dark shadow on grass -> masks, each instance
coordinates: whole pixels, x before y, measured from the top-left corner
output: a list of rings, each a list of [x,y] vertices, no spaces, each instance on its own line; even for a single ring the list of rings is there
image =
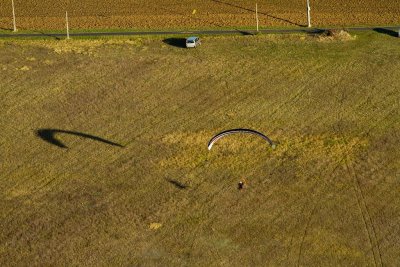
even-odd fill
[[[54,33],[55,34],[50,33],[46,33],[42,31],[34,30],[35,31],[31,31],[36,34],[40,34],[44,37],[48,37],[53,38],[56,40],[60,40],[63,39],[59,36],[62,34],[58,34]]]
[[[60,40],[62,39],[58,36],[54,34],[42,32],[38,31],[40,32],[36,32],[39,33],[46,37],[50,37],[55,39],[56,40]]]
[[[293,22],[289,20],[271,15],[267,13],[262,12],[258,12],[258,14],[264,15],[270,18],[280,21],[288,23],[292,25],[298,26],[301,27],[305,27],[308,25],[303,25]],[[218,0],[211,0],[211,1],[229,6],[244,10],[254,13],[255,13],[255,10],[254,10],[237,5],[230,3]]]
[[[7,31],[12,31],[14,30],[10,28],[6,28],[0,27],[0,30]]]
[[[56,40],[61,40],[61,38],[56,34],[46,33],[41,31],[37,31],[35,30],[31,32],[35,33],[40,34],[44,36],[45,37],[50,37],[55,39]],[[4,28],[0,27],[0,30],[14,32],[13,29],[9,28]],[[21,31],[28,30],[30,29],[19,28],[18,30]],[[18,31],[17,32],[18,34]]]
[[[239,31],[237,32],[245,36],[249,35],[253,35],[255,34],[249,31],[247,31],[236,29],[236,31]]]
[[[399,37],[399,33],[393,30],[384,28],[374,28],[374,31],[378,33],[384,34],[394,37]]]
[[[329,36],[329,30],[324,29],[320,29],[316,28],[317,29],[306,29],[302,30],[302,32],[308,35],[313,37],[317,37],[321,36],[321,37],[325,36]]]
[[[59,133],[73,135],[80,137],[86,138],[101,142],[107,144],[120,147],[125,147],[121,145],[99,137],[93,135],[72,131],[63,130],[57,129],[40,129],[36,131],[36,135],[42,139],[43,140],[51,144],[61,148],[68,148],[65,144],[55,137],[55,135]]]
[[[169,183],[173,185],[177,188],[181,190],[182,190],[187,188],[187,186],[183,184],[178,181],[170,179],[166,179]]]
[[[164,39],[163,42],[169,45],[180,48],[186,48],[186,39],[184,38],[166,38],[168,39]]]

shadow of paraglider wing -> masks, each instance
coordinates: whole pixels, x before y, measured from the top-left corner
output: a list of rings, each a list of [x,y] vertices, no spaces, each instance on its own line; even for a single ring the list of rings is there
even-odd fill
[[[178,181],[170,179],[166,179],[169,183],[173,185],[177,188],[181,190],[182,190],[187,188],[187,186]]]
[[[36,135],[43,140],[51,144],[61,148],[68,148],[67,146],[58,139],[56,138],[56,134],[60,133],[65,134],[74,135],[80,137],[86,138],[100,142],[110,145],[120,147],[124,147],[124,146],[114,142],[92,135],[84,133],[79,132],[71,131],[56,129],[40,129],[36,131]]]

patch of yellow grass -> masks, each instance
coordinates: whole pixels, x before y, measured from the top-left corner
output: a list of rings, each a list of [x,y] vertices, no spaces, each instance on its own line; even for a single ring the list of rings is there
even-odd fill
[[[149,228],[149,229],[154,230],[156,230],[160,228],[161,226],[162,228],[162,224],[161,223],[157,223],[153,222],[154,223],[150,223]]]
[[[13,199],[14,198],[29,195],[31,193],[30,190],[26,189],[21,189],[15,188],[11,190],[10,190],[7,192],[5,192],[6,199],[9,200]]]
[[[96,49],[102,46],[113,45],[129,45],[133,46],[138,47],[142,46],[143,42],[142,38],[136,38],[134,39],[107,39],[77,40],[60,40],[56,41],[52,40],[40,41],[35,42],[36,45],[49,49],[53,51],[58,54],[71,53],[81,54],[86,55],[94,55]]]
[[[51,60],[47,59],[42,62],[46,65],[52,65],[54,62]]]
[[[25,66],[22,67],[17,70],[25,71],[28,71],[32,68],[30,67],[25,65]]]
[[[336,162],[340,161],[344,155],[352,156],[359,149],[367,146],[369,142],[365,139],[362,139],[358,137],[343,137],[324,135],[316,135],[314,136],[292,137],[283,137],[280,141],[279,139],[275,154],[279,157],[284,157],[284,154],[289,151],[300,151],[302,156],[297,159],[300,164],[305,164],[311,160],[316,160],[328,156]]]
[[[329,158],[330,162],[340,163],[345,155],[350,159],[355,158],[356,152],[368,145],[368,140],[357,137],[342,137],[326,135],[300,136],[281,136],[274,140],[278,143],[275,150],[271,150],[269,146],[265,146],[268,152],[275,158],[285,158],[288,153],[295,155],[297,164],[301,165],[305,165],[317,160]],[[207,160],[211,152],[207,151],[207,144],[209,139],[214,135],[210,132],[203,131],[198,133],[183,133],[169,134],[162,140],[165,144],[178,146],[180,149],[176,155],[164,159],[160,161],[161,166],[187,167],[192,168]],[[242,135],[241,137],[233,136],[222,139],[212,148],[218,152],[228,153],[226,154],[244,153],[244,158],[251,158],[257,153],[261,153],[260,146],[264,146],[263,142],[259,142],[258,138],[251,139],[247,136]]]

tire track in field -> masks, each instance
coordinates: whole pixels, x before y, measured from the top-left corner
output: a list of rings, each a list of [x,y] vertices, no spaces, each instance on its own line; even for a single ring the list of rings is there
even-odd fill
[[[319,200],[318,202],[314,202],[314,205],[309,216],[308,217],[304,231],[303,235],[302,236],[299,251],[297,259],[297,266],[300,266],[300,261],[302,254],[305,238],[307,235],[308,230],[310,226],[311,220],[315,213]],[[322,195],[322,193],[320,197],[319,199],[321,199]]]
[[[309,199],[308,203],[312,205],[309,215],[305,215],[307,218],[307,222],[304,229],[304,233],[303,233],[297,255],[297,261],[296,259],[297,266],[299,266],[301,258],[303,251],[304,242],[308,232],[310,225],[312,217],[313,217],[318,206],[325,201],[322,200],[324,193],[328,191],[328,186],[332,184],[332,182],[322,182],[322,185],[319,180],[312,184],[307,191],[307,195],[312,191],[319,186],[323,186],[322,187],[319,192],[315,193],[312,197],[312,199]],[[274,111],[275,114],[280,108],[285,107],[294,102],[298,100],[303,93],[308,89],[306,88],[302,88],[292,95],[290,99],[282,104],[276,109]],[[310,176],[315,177],[321,177],[323,173],[324,173],[330,168],[329,164],[326,168],[319,169]],[[333,174],[340,166],[343,161],[343,159],[335,164],[329,175],[332,176]],[[321,116],[316,116],[311,122],[311,124],[321,119]],[[287,259],[289,260],[290,250],[289,248],[287,255]],[[303,208],[302,214],[306,213]],[[308,126],[303,126],[302,130],[307,127]],[[321,66],[318,68],[322,68],[325,66]],[[308,207],[308,204],[303,205]],[[283,166],[283,163],[279,164]],[[345,188],[341,191],[343,191],[347,188]],[[351,148],[346,149],[350,150]],[[289,246],[292,247],[292,245]]]
[[[320,192],[319,200],[314,202],[314,206],[308,221],[307,222],[306,226],[302,240],[299,250],[297,262],[299,266],[301,257],[304,240],[311,220],[312,215],[315,211],[317,203],[322,203],[322,194],[330,183],[328,181],[325,185]],[[369,226],[371,226],[373,235],[374,235],[374,239],[371,243],[371,248],[380,246],[377,242],[375,227],[372,222],[371,216],[369,214],[368,208],[365,203],[365,198],[361,191],[362,196],[364,201],[364,207],[369,220]],[[368,135],[370,131],[380,124],[381,121],[386,119],[392,114],[393,110],[386,114],[383,119],[378,122],[369,129],[367,129],[360,135]],[[348,157],[348,153],[351,148],[349,147],[344,151],[346,155],[341,159],[331,173],[332,174],[343,162],[347,164]],[[378,252],[374,251],[374,261],[377,266],[377,259],[382,267],[382,260],[381,253],[378,247]],[[343,93],[340,101],[342,105],[345,98],[344,94]],[[309,192],[320,183],[316,182],[310,189]],[[364,218],[365,211],[363,214],[363,220],[365,224],[367,222]],[[367,227],[369,239],[371,237],[370,232]],[[342,138],[345,142],[346,140],[342,133]],[[341,120],[340,115],[339,116],[338,120]],[[361,190],[360,186],[358,190]],[[377,255],[375,258],[375,254]],[[322,174],[322,169],[321,172]]]
[[[390,237],[396,235],[397,237],[400,233],[400,222],[392,227],[387,232],[383,237],[379,239],[376,245],[376,246],[382,242],[386,239]],[[384,249],[389,245],[387,245],[382,248],[383,249]],[[373,247],[369,248],[371,249],[371,250],[375,248]],[[397,230],[394,228],[398,228]]]
[[[259,90],[260,86],[250,86],[249,90],[244,93],[243,93],[241,89],[237,89],[233,90],[230,94],[225,96],[224,98],[212,103],[212,104],[209,109],[204,110],[200,116],[198,118],[199,121],[205,121],[204,118],[210,118],[214,117],[210,115],[212,115],[216,113],[216,111],[221,112],[222,112],[221,108],[225,106],[227,102],[230,103],[234,102],[228,106],[233,106],[235,107],[242,103],[246,100],[252,97],[257,90]],[[208,99],[203,97],[200,103],[202,105],[206,105],[209,101]],[[176,124],[176,122],[185,121],[185,118],[183,118],[179,121],[175,121]],[[229,88],[226,83],[225,85],[228,90]],[[185,108],[185,105],[183,105],[182,108]],[[184,125],[182,122],[180,125]]]
[[[369,242],[371,247],[373,247],[373,238],[370,230],[370,226],[367,222],[365,208],[363,211],[363,207],[366,208],[365,200],[362,194],[360,194],[361,189],[357,179],[355,176],[355,173],[350,172],[349,164],[348,153],[343,154],[343,159],[347,173],[348,173],[349,177],[353,177],[353,189],[356,194],[357,205],[359,209],[361,216]],[[339,102],[339,107],[337,110],[337,118],[338,122],[342,122],[343,120],[344,106],[344,102],[347,97],[343,89]],[[347,147],[348,143],[341,128],[339,124],[337,131],[342,137],[343,141],[344,141]],[[372,254],[375,266],[378,266],[376,253],[373,249]],[[360,205],[362,200],[363,205],[364,206]],[[354,172],[354,169],[351,170]],[[375,237],[376,242],[376,234]],[[371,221],[370,217],[369,218]]]
[[[306,235],[307,237],[308,230],[310,226],[311,220],[316,211],[318,206],[328,200],[322,200],[324,195],[329,189],[329,185],[331,185],[333,181],[322,181],[322,183],[320,179],[316,179],[314,183],[310,185],[306,193],[308,195],[320,185],[320,190],[312,195],[312,196],[306,204],[304,204],[302,213],[307,217],[307,222],[304,229],[304,233],[302,236],[302,240],[299,247],[298,252],[290,252],[291,249],[289,249],[287,254],[287,258],[289,261],[290,254],[294,254],[293,259],[297,258],[297,263],[299,263],[303,252],[303,246]],[[332,176],[335,171],[340,167],[344,160],[343,158],[336,163],[329,164],[324,168],[317,169],[317,170],[308,176],[315,178],[321,177],[325,172],[330,174],[327,175]],[[305,215],[307,212],[304,207],[312,205],[312,208],[307,210],[311,211],[309,215]],[[288,207],[299,200],[299,199],[289,203]],[[275,169],[284,164],[282,161]],[[282,212],[278,212],[280,213],[275,217],[278,218]],[[348,151],[353,147],[350,147],[346,149]],[[340,192],[345,190],[348,188],[343,188]],[[318,120],[318,117],[313,120]],[[329,172],[328,169],[332,169]],[[295,265],[295,263],[292,264]]]
[[[299,262],[302,254],[302,247],[304,243],[305,237],[307,235],[303,235],[302,242],[303,242],[300,247],[299,254],[298,262]],[[225,187],[224,187],[208,197],[207,199],[214,199],[215,196],[220,192],[226,189]],[[307,230],[310,224],[312,216],[309,216],[309,219],[305,229],[304,232],[307,233]],[[250,96],[246,95],[243,97],[247,99]],[[208,113],[210,113],[214,112],[214,110],[209,110]],[[320,183],[316,183],[315,186],[311,187],[313,188],[319,184]],[[199,231],[202,229],[198,229],[197,234],[201,232]],[[346,159],[344,157],[341,162],[342,162]],[[195,245],[195,242],[193,242],[192,247]],[[339,166],[335,167],[333,171],[337,170],[335,169]],[[325,183],[326,187],[329,183]],[[315,205],[313,210],[315,211],[315,209],[316,205]],[[203,171],[202,170],[199,174],[203,173]],[[218,105],[219,108],[222,105]],[[317,201],[314,202],[317,203]],[[217,107],[216,109],[218,109]],[[232,95],[231,96],[232,98]]]
[[[324,181],[322,181],[322,183],[318,180],[308,188],[308,190],[304,193],[309,196],[311,192],[317,187],[322,185],[323,186],[322,190],[316,195],[314,194],[313,201],[311,200],[307,203],[314,203],[312,210],[315,212],[317,207],[320,206],[327,201],[329,200],[327,199],[323,200],[322,197],[323,197],[325,192],[330,188],[327,187],[333,183],[329,181],[328,182]],[[331,177],[335,171],[345,162],[345,157],[341,157],[343,158],[335,164],[330,172],[329,171]],[[330,165],[325,168],[319,170],[319,175],[320,177],[323,173],[327,173],[328,168],[333,165]],[[307,228],[311,227],[310,226],[312,216],[308,216],[308,225],[303,232],[307,233]],[[351,188],[351,186],[349,187],[344,187],[336,193],[340,193]],[[297,199],[288,204],[287,206],[291,206],[294,203],[298,201],[298,199]],[[288,251],[287,255],[287,259],[290,260],[288,255],[293,254]],[[277,214],[276,218],[278,218],[282,213],[282,211]],[[299,251],[296,255],[302,255],[302,252]],[[316,173],[309,177],[317,177]],[[305,236],[303,234],[303,240],[305,240]],[[350,148],[346,149],[350,151]],[[309,206],[306,203],[305,206]],[[306,212],[302,212],[303,214]],[[291,264],[295,265],[295,263]]]
[[[309,200],[305,206],[311,205],[312,207],[310,213],[307,217],[307,221],[305,225],[297,255],[292,257],[296,257],[296,264],[292,264],[299,266],[303,250],[305,239],[308,233],[308,230],[311,224],[311,220],[316,211],[317,207],[329,200],[322,200],[323,197],[329,188],[328,186],[332,184],[334,180],[328,181],[322,181],[322,185],[319,179],[314,184],[310,186],[310,187],[306,193],[309,195],[313,190],[319,186],[321,188],[318,192],[314,194],[312,198],[310,196]],[[328,167],[320,169],[311,176],[309,177],[320,177],[329,170],[330,165],[326,165]],[[329,176],[333,176],[336,170],[339,168],[343,161],[342,159],[334,165],[332,170],[329,172]],[[340,192],[348,189],[344,187]],[[303,211],[302,214],[306,214]],[[291,253],[289,251],[288,255]]]
[[[350,160],[347,151],[343,156],[343,161],[344,161],[346,170],[350,177],[352,177],[352,184],[356,197],[357,205],[359,209],[361,216],[368,238],[371,247],[372,253],[373,258],[375,266],[383,266],[382,257],[374,224],[373,224],[363,191],[362,191],[358,176],[353,166],[349,164]],[[381,123],[381,122],[389,117],[393,111],[392,109],[391,111],[376,123],[369,128],[360,133],[360,136],[368,136],[371,131]],[[338,108],[337,116],[340,123],[343,119],[343,115],[344,109],[343,103],[346,98],[345,91],[342,91],[340,102],[340,108]],[[342,129],[341,129],[340,124],[338,131],[347,147],[348,143],[344,136]],[[354,135],[356,133],[357,129],[356,128],[353,132]]]
[[[154,123],[147,127],[143,128],[143,130],[135,136],[135,138],[143,135],[144,132],[155,124],[159,124],[163,122],[170,124],[168,119],[170,116],[168,113],[163,116],[159,116],[160,111],[155,117]],[[216,106],[214,101],[212,108],[205,111],[202,114],[197,120],[202,121],[204,117],[210,117],[207,113],[212,113],[216,110],[222,106],[226,105],[225,101],[219,100]],[[205,97],[201,97],[205,93],[199,89],[196,94],[191,94],[191,98],[185,102],[191,102],[196,99],[202,99],[200,103],[207,103],[208,101]],[[195,79],[195,82],[201,84],[202,81],[207,80],[208,77],[200,76]],[[227,98],[230,99],[242,93],[241,90],[236,90],[231,94]],[[183,88],[189,88],[193,86],[193,81],[189,81]],[[159,104],[151,110],[146,115],[150,114],[154,111],[159,109],[160,104]],[[173,94],[170,98],[162,102],[163,105],[170,102],[170,101],[174,96]],[[179,105],[179,109],[183,110],[187,106],[184,102],[183,104]],[[185,117],[180,120],[181,121],[185,121]],[[175,120],[174,120],[175,124],[176,123],[180,121]],[[134,141],[133,139],[129,144]],[[225,76],[220,78],[226,78]],[[180,124],[181,126],[184,124]],[[140,119],[136,120],[139,121]]]
[[[273,122],[275,118],[273,118],[276,113],[284,108],[288,107],[289,105],[299,99],[299,97],[303,95],[303,93],[309,89],[308,85],[304,83],[300,88],[290,95],[288,99],[284,102],[277,106],[269,115],[269,116]],[[325,69],[325,67],[328,63],[326,62],[318,66],[314,66],[313,70],[308,73],[313,73],[317,72],[322,69]],[[308,83],[312,83],[320,79],[317,77],[319,76],[315,75],[312,77],[314,78],[308,79]]]
[[[157,121],[156,124],[160,124],[160,123],[164,122],[168,123],[167,116],[168,118],[168,114],[162,115],[160,116],[161,113],[158,108],[159,104],[157,106],[149,110],[139,118],[135,122],[135,123],[141,120],[143,116],[145,117],[149,115],[155,111],[159,111],[152,117],[156,119],[152,121]],[[127,142],[126,146],[127,145],[135,141],[137,137],[142,136],[148,129],[154,125],[154,123],[151,123],[148,127],[144,127],[139,133],[138,132],[131,142]],[[188,102],[192,102],[195,99],[199,99],[202,94],[205,94],[201,90],[197,90],[197,94],[192,94]],[[163,97],[162,105],[165,106],[165,104],[170,102],[173,97],[174,96],[168,95],[168,97]],[[55,179],[53,179],[46,183],[33,193],[33,195],[42,189],[50,185]],[[193,79],[197,84],[207,78],[206,77],[200,76]],[[235,97],[240,94],[241,94],[241,90],[235,90],[233,95],[230,95],[231,98]],[[181,88],[187,88],[191,85],[193,85],[193,81],[190,81]],[[219,101],[218,107],[225,105],[224,101]],[[203,118],[209,116],[206,112],[200,117]],[[151,92],[146,98],[154,97]],[[184,108],[185,104],[179,106],[179,108]],[[213,112],[213,110],[209,110],[209,114]],[[258,88],[253,88],[253,92]],[[204,99],[203,102],[208,100]]]
[[[323,182],[323,187],[321,191],[316,195],[314,195],[314,199],[314,203],[311,214],[308,218],[308,222],[304,231],[306,235],[303,235],[302,239],[303,244],[301,244],[301,248],[297,254],[298,255],[299,255],[298,259],[298,263],[300,261],[302,253],[303,253],[303,248],[305,237],[307,234],[308,229],[310,225],[313,214],[318,206],[318,204],[325,202],[321,199],[326,191],[331,182]],[[330,173],[334,173],[339,166],[344,162],[345,158],[343,157],[336,165]],[[318,180],[309,188],[308,192],[309,192],[321,184]],[[324,173],[324,169],[322,169],[318,170],[320,174]],[[348,147],[347,150],[351,150],[351,147]],[[316,176],[316,172],[315,174],[312,176]],[[349,188],[345,188],[342,190],[344,190]]]
[[[345,157],[345,165],[350,177],[353,177],[353,186],[356,196],[357,204],[359,208],[361,215],[368,237],[372,250],[375,266],[383,266],[381,253],[376,233],[375,227],[371,218],[368,207],[365,200],[365,197],[361,188],[358,177],[353,167],[349,164],[347,154]]]
[[[287,253],[287,260],[289,260],[290,254],[298,255],[292,257],[297,259],[298,266],[303,252],[303,247],[306,235],[310,226],[311,220],[318,206],[325,201],[322,200],[324,193],[328,191],[328,187],[332,183],[328,181],[329,182],[322,181],[318,180],[310,186],[307,191],[307,195],[314,190],[319,186],[323,186],[322,187],[319,192],[313,194],[311,199],[305,204],[302,212],[307,218],[307,222],[304,229],[299,248],[297,253],[293,251],[294,252],[290,253],[292,245],[290,247]],[[319,169],[314,172],[315,173],[308,175],[311,177],[321,177],[332,165],[328,164],[325,168]],[[343,157],[341,160],[334,165],[329,175],[332,176],[335,171],[339,168],[343,161]],[[299,100],[299,97],[305,89],[300,91],[290,100],[294,101]],[[307,210],[310,210],[310,214],[306,215],[305,207],[310,205],[311,204],[312,208]],[[321,116],[316,116],[311,122],[311,124],[321,119]],[[279,165],[274,168],[275,169],[284,164],[283,160]],[[290,101],[285,102],[282,106],[286,106]],[[291,205],[297,201],[294,201],[288,205]],[[308,126],[304,126],[302,129],[306,128]],[[347,188],[342,188],[344,189],[340,191],[343,191]],[[292,236],[291,243],[292,244],[293,238]],[[351,148],[346,149],[350,150]],[[255,116],[251,117],[254,118]],[[292,264],[295,265],[295,263]]]

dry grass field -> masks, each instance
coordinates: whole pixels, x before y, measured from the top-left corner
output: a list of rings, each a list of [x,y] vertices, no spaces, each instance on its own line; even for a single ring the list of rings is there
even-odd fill
[[[179,28],[183,29],[196,28],[247,27],[255,25],[255,1],[235,0],[189,0],[185,1],[177,0],[152,1],[144,0],[128,0],[110,1],[88,0],[83,1],[73,0],[66,1],[44,0],[15,0],[18,25],[20,29],[30,30],[51,29],[65,29],[65,10],[69,11],[71,29],[89,29],[124,28],[147,29]],[[373,0],[358,1],[354,0],[316,0],[311,2],[312,10],[312,22],[316,26],[376,25],[393,25],[400,24],[400,6],[396,0],[379,1]],[[258,1],[261,26],[275,26],[279,27],[294,26],[301,26],[306,24],[306,1],[282,0]],[[12,28],[12,14],[10,0],[0,0],[0,28],[7,29]]]
[[[367,32],[347,41],[301,35],[276,35],[204,37],[202,48],[189,50],[178,46],[179,39],[138,38],[132,39],[0,41],[0,158],[0,266],[38,265],[219,266],[293,265],[316,266],[396,266],[400,261],[400,151],[400,116],[399,112],[400,51],[399,40],[383,33]],[[231,136],[220,141],[208,152],[207,141],[219,131],[239,127],[258,129],[279,144],[274,151],[253,136]],[[238,192],[236,183],[244,177],[248,187]]]

